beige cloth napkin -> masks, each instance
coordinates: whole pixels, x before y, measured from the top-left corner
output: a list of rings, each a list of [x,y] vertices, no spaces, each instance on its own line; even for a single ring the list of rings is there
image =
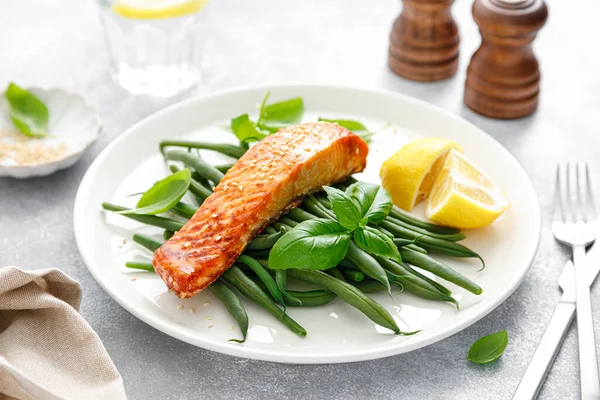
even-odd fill
[[[0,268],[0,393],[18,399],[126,399],[122,379],[97,335],[78,312],[81,299],[81,290],[79,284],[57,269],[23,271],[15,267]]]

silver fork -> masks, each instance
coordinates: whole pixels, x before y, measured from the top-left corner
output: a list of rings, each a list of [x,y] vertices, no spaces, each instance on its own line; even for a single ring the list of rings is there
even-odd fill
[[[554,214],[554,220],[552,226],[552,230],[556,240],[563,244],[571,247],[573,252],[573,262],[575,274],[575,286],[580,367],[581,399],[600,399],[600,386],[590,294],[588,283],[586,261],[586,247],[594,242],[596,238],[595,227],[597,217],[591,189],[589,169],[585,163],[585,176],[581,176],[580,172],[581,168],[580,164],[575,164],[575,188],[572,187],[571,164],[566,165],[566,190],[561,194],[561,182],[560,165],[557,169]]]

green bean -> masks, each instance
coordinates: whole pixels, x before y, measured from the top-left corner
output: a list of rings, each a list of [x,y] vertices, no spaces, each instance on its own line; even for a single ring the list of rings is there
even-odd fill
[[[216,184],[218,184],[224,175],[214,167],[198,157],[190,153],[179,150],[170,150],[165,155],[166,159],[183,162],[188,167],[196,172],[201,176],[211,181]]]
[[[344,268],[340,270],[344,278],[349,279],[355,282],[360,282],[364,280],[365,276],[363,272],[354,269]]]
[[[273,234],[278,232],[277,228],[276,230],[271,224],[271,226],[267,226],[265,229],[265,232],[269,234]]]
[[[292,299],[284,296],[284,301],[287,306],[296,307],[310,307],[319,306],[327,304],[338,296],[334,293],[325,289],[316,289],[318,290],[300,291],[295,291],[291,290],[287,292],[294,298],[297,300],[290,300]],[[249,275],[250,278],[266,292],[266,287],[260,280]],[[277,270],[281,272],[285,270]]]
[[[288,292],[286,288],[287,280],[287,274],[286,270],[275,270],[275,281],[279,289],[284,297],[284,302],[286,305],[291,303],[297,306],[302,306],[302,301],[292,295]]]
[[[124,214],[120,214],[120,215],[147,225],[155,226],[173,231],[177,231],[183,227],[184,223],[173,219],[152,215]],[[128,208],[120,206],[115,205],[107,202],[103,202],[102,205],[103,209],[110,211],[121,211],[128,210]]]
[[[402,257],[405,262],[433,273],[441,278],[453,283],[465,289],[474,294],[478,295],[482,293],[481,287],[472,281],[457,272],[448,266],[430,257],[406,248],[401,248],[400,251]]]
[[[397,334],[406,334],[401,331],[392,317],[385,308],[363,293],[355,287],[345,282],[335,278],[321,271],[316,271],[300,269],[288,269],[288,275],[292,278],[315,284],[325,288],[333,292],[346,302],[356,308],[371,320],[380,325],[391,330]]]
[[[215,166],[215,168],[224,174],[230,169],[232,168],[234,164],[222,164],[224,165],[219,165]]]
[[[375,280],[371,279],[366,279],[360,282],[354,281],[348,282],[357,288],[364,293],[374,293],[383,291],[387,290],[385,286],[379,282]]]
[[[179,202],[170,210],[172,211],[177,215],[189,219],[194,215],[198,208],[186,203],[180,202]]]
[[[277,241],[284,233],[280,231],[273,234],[262,234],[258,235],[247,245],[246,249],[251,250],[264,250],[271,249]]]
[[[279,222],[282,224],[286,225],[291,228],[296,227],[294,226],[298,225],[298,222],[284,216],[282,217],[280,217],[278,221]],[[279,229],[281,229],[280,227]]]
[[[410,280],[414,284],[427,289],[431,291],[438,292],[441,294],[444,294],[435,285],[415,274],[412,274],[412,270],[405,269],[405,264],[399,264],[391,260],[378,256],[377,259],[385,270],[395,275],[401,283],[406,287],[405,283]],[[444,292],[449,290],[444,288]]]
[[[323,218],[327,219],[336,220],[335,215],[331,212],[323,207],[318,202],[313,200],[310,195],[304,199],[303,203],[303,207],[309,212],[319,218]]]
[[[407,248],[418,252],[424,254],[428,254],[428,252],[424,249],[414,244],[410,244],[405,246]],[[397,240],[402,240],[400,239],[399,239]]]
[[[255,259],[268,259],[270,251],[270,249],[268,250],[245,250],[243,254],[245,254]]]
[[[328,290],[318,289],[320,290],[302,291],[289,291],[287,292],[301,303],[294,302],[289,298],[284,298],[284,300],[288,306],[297,307],[312,307],[324,305],[329,303],[337,297],[336,294]]]
[[[154,272],[154,268],[152,264],[150,263],[146,263],[129,261],[125,263],[125,267],[135,269],[142,270],[152,272]]]
[[[454,257],[463,258],[478,258],[485,266],[485,264],[481,256],[465,246],[458,243],[448,241],[429,237],[427,236],[419,236],[418,245],[426,250]]]
[[[170,140],[165,140],[160,143],[160,149],[161,153],[165,154],[164,147],[180,147],[202,149],[215,151],[233,158],[239,158],[243,156],[246,150],[238,146],[227,144],[192,141]]]
[[[222,277],[239,291],[243,295],[252,301],[253,301],[277,318],[293,332],[301,336],[306,336],[306,330],[279,308],[273,300],[237,266],[235,264],[223,273]]]
[[[165,230],[163,233],[163,237],[165,241],[170,239],[175,233],[175,232],[169,230]]]
[[[334,277],[342,281],[345,281],[344,277],[340,271],[336,268],[335,267],[327,270],[325,272]]]
[[[402,263],[402,266],[412,274],[421,279],[428,282],[429,283],[434,286],[443,294],[450,296],[452,293],[450,290],[441,284],[430,278],[425,275],[422,274],[411,267],[408,264]]]
[[[211,291],[223,304],[229,313],[236,321],[241,331],[243,337],[242,340],[236,339],[230,339],[229,341],[240,343],[244,343],[247,337],[248,325],[248,316],[244,307],[243,304],[238,297],[224,282],[223,278],[219,278],[208,286]]]
[[[426,236],[439,239],[451,241],[453,242],[463,240],[467,236],[461,233],[450,235],[444,235],[436,233],[429,232],[421,228],[412,226],[401,221],[391,222],[394,220],[387,218],[389,219],[384,220],[379,223],[379,226],[388,230],[396,236],[406,237],[407,233],[406,230],[413,232],[413,234],[417,240],[419,236],[424,237]]]
[[[297,207],[292,209],[285,215],[297,222],[301,222],[312,219],[317,219],[317,217],[310,213],[300,208]]]
[[[459,234],[461,230],[453,228],[441,226],[422,221],[406,213],[401,211],[397,207],[393,207],[390,212],[390,216],[394,218],[410,225],[424,229],[432,233],[435,233],[449,235]]]
[[[188,190],[195,195],[200,205],[201,203],[213,193],[213,191],[196,180],[192,178],[190,181],[190,185]],[[169,168],[173,173],[177,172],[181,169],[174,165],[170,165]]]
[[[284,306],[284,313],[285,311],[285,305],[283,299],[283,295],[279,288],[277,284],[271,275],[257,260],[247,255],[242,254],[238,258],[236,262],[242,263],[246,265],[251,268],[253,272],[257,275],[267,288],[269,292],[278,303]]]
[[[459,304],[457,300],[450,296],[439,292],[416,284],[410,280],[407,280],[402,283],[405,289],[409,292],[419,297],[429,300],[438,301],[449,302],[455,305],[458,310]]]
[[[358,247],[355,243],[351,241],[346,257],[352,263],[362,272],[366,275],[380,282],[385,285],[389,293],[391,293],[390,284],[384,269],[373,257]]]
[[[149,250],[153,253],[162,245],[161,243],[149,237],[139,234],[135,233],[137,234],[134,234],[132,239],[134,242],[139,244]]]

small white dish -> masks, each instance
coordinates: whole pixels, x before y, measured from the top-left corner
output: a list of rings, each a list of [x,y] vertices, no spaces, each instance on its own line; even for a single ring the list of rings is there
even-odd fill
[[[29,142],[32,146],[41,143],[47,146],[54,147],[62,143],[67,147],[65,153],[53,160],[37,164],[25,165],[19,165],[12,159],[0,159],[0,177],[26,178],[38,176],[45,176],[73,165],[80,158],[83,153],[97,138],[101,128],[101,122],[97,109],[79,95],[68,92],[62,89],[54,88],[47,89],[35,87],[25,88],[43,101],[49,111],[49,119],[48,130],[52,137],[33,140]],[[11,131],[18,132],[10,118],[7,101],[3,92],[0,98],[0,131]]]

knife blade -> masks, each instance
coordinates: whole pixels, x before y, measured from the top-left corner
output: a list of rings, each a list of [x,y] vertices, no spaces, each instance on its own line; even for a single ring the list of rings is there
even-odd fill
[[[573,321],[576,309],[575,302],[575,278],[573,264],[570,259],[565,265],[559,279],[559,286],[564,291],[540,342],[513,396],[513,400],[530,400],[536,398],[554,361],[569,328]],[[590,267],[588,271],[588,285],[592,285],[600,270],[600,243],[593,246],[586,256]]]

